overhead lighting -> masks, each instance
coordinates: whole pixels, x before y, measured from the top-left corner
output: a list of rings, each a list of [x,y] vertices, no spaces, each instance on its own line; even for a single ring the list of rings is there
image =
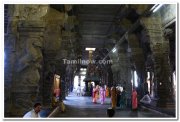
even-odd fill
[[[84,50],[89,51],[95,51],[96,48],[87,48]]]
[[[80,68],[81,71],[86,71],[86,68]]]
[[[157,7],[158,5],[159,4],[155,4],[150,10],[151,11]]]
[[[161,8],[163,4],[156,4],[150,9],[150,11],[154,11],[152,12],[154,13]]]
[[[80,73],[83,75],[85,75],[87,73],[84,71]]]
[[[116,52],[116,48],[113,48],[112,52],[114,52],[112,53]]]

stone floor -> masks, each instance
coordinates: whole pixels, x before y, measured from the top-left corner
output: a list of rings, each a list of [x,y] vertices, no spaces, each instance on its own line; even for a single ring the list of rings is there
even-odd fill
[[[107,118],[106,110],[110,107],[111,107],[110,100],[110,98],[106,98],[105,103],[106,104],[101,105],[99,101],[98,102],[97,104],[92,103],[92,98],[90,97],[80,96],[80,97],[75,95],[74,93],[70,93],[69,96],[66,97],[66,100],[64,100],[64,103],[66,107],[66,111],[63,113],[59,111],[52,117],[57,118],[72,118],[70,117],[77,118],[84,118],[82,117],[91,118]],[[154,111],[149,111],[151,110],[141,108],[136,112],[132,111],[129,109],[124,109],[116,108],[114,117],[113,118],[150,118],[170,118],[171,116]]]

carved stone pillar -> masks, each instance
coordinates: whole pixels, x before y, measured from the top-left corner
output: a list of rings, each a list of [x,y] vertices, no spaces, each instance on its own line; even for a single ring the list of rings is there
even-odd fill
[[[126,51],[122,45],[121,44],[116,47],[116,51],[115,52],[110,54],[111,58],[113,61],[113,63],[111,67],[112,68],[113,76],[113,80],[116,81],[116,85],[120,85],[125,88],[127,95],[127,100],[130,101],[131,101],[131,92],[132,90],[131,77],[130,62],[127,54]],[[128,102],[127,105],[127,107],[130,107],[131,102]],[[118,74],[118,78],[117,76]]]
[[[120,65],[119,67],[121,80],[120,83],[125,89],[126,90],[127,98],[128,104],[127,102],[127,107],[130,107],[131,101],[131,93],[132,89],[131,78],[131,70],[129,58],[128,59],[127,53],[119,51],[119,65]]]
[[[16,116],[20,117],[26,112],[32,108],[32,103],[36,100],[38,84],[40,78],[39,69],[41,66],[42,56],[41,51],[43,39],[42,39],[44,28],[44,24],[39,20],[47,11],[48,5],[22,5],[14,4],[12,5],[8,5],[8,26],[6,35],[5,40],[5,48],[6,46],[5,52],[8,52],[8,59],[7,64],[5,68],[6,73],[5,80],[5,100],[8,102],[5,101],[5,117]],[[11,84],[7,83],[11,80]],[[7,95],[10,99],[6,99]],[[10,45],[7,48],[6,45]],[[10,105],[9,103],[10,100]]]
[[[67,59],[67,51],[63,49],[62,42],[62,28],[67,20],[68,17],[67,13],[61,12],[49,7],[49,8],[45,16],[42,17],[42,19],[45,23],[46,31],[45,29],[44,38],[44,59],[45,59],[44,63],[44,67],[45,67],[43,79],[44,79],[43,94],[44,104],[47,106],[51,106],[52,100],[52,89],[53,81],[52,79],[55,72],[61,77],[61,84],[60,88],[61,92],[60,95],[60,99],[65,99],[66,81],[69,81],[65,78],[66,66],[66,62],[63,62],[63,58]]]
[[[42,57],[43,59],[41,48],[42,50],[43,40],[44,25],[42,21],[19,21],[18,28],[19,35],[18,46],[16,54],[16,68],[15,73],[16,75],[14,83],[13,81],[12,92],[12,103],[11,116],[22,116],[26,112],[31,109],[33,105],[37,98],[38,88],[40,78],[39,69],[39,68],[41,68]]]
[[[143,18],[142,20],[143,24],[146,29],[148,35],[150,39],[150,45],[153,57],[154,63],[154,73],[155,87],[157,87],[157,98],[158,96],[157,106],[161,107],[165,107],[168,101],[168,98],[170,98],[170,86],[169,88],[170,82],[170,73],[169,54],[169,45],[168,41],[165,41],[162,31],[161,23],[161,19],[160,18],[156,18],[150,17],[152,18]]]
[[[137,36],[134,34],[129,34],[128,37],[128,41],[129,47],[131,50],[131,55],[130,57],[132,61],[131,63],[135,66],[135,69],[137,73],[139,81],[138,79],[138,93],[140,98],[143,97],[144,94],[142,93],[144,92],[143,89],[144,89],[143,86],[144,82],[145,78],[144,80],[145,70],[145,64],[143,50],[140,46],[139,40]]]

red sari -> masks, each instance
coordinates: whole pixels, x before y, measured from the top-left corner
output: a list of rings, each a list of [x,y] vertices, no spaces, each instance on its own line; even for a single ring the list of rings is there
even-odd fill
[[[95,88],[93,88],[93,92],[92,96],[93,100],[93,103],[96,103],[97,101],[97,89]]]
[[[137,97],[137,93],[135,89],[134,89],[132,93],[132,109],[137,109],[138,105]]]

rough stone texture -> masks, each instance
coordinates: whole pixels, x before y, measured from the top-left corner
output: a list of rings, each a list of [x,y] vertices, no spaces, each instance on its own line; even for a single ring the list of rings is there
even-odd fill
[[[45,36],[45,40],[44,47],[45,45],[44,52],[44,59],[45,57],[44,63],[44,67],[45,69],[43,78],[44,80],[43,92],[44,96],[44,104],[47,106],[51,106],[52,100],[52,94],[53,80],[52,78],[54,74],[56,74],[60,75],[61,79],[61,83],[60,94],[61,94],[60,99],[65,99],[65,97],[69,91],[68,92],[69,85],[72,81],[72,79],[67,77],[71,77],[75,69],[74,66],[70,66],[69,68],[67,64],[64,64],[63,59],[68,59],[75,58],[76,56],[73,51],[76,46],[76,45],[71,44],[75,41],[75,33],[74,33],[70,31],[74,26],[77,17],[73,16],[69,17],[66,12],[70,10],[71,10],[71,6],[65,5],[65,14],[64,12],[60,12],[52,8],[48,9],[49,10],[47,13],[43,18],[46,24]]]
[[[62,32],[62,28],[64,25],[65,21],[67,21],[68,15],[66,13],[60,12],[52,8],[50,8],[47,13],[42,19],[44,20],[46,24],[45,36],[44,40],[45,38],[45,53],[46,51],[50,51],[52,52],[56,55],[57,54],[57,50],[59,50],[61,46],[62,39],[62,35],[61,30]]]
[[[15,113],[15,115],[23,116],[24,112],[30,109],[35,101],[37,96],[39,81],[40,79],[39,68],[41,68],[42,57],[42,53],[41,51],[43,39],[42,40],[43,33],[40,32],[43,32],[44,25],[40,21],[37,25],[37,20],[34,24],[34,21],[25,21],[21,22],[21,20],[18,27],[19,35],[19,40],[18,40],[20,44],[17,45],[16,58],[15,72],[16,76],[13,82],[12,92],[13,96],[12,95],[13,101],[12,114]],[[18,89],[22,89],[19,92]],[[26,22],[25,24],[23,23]]]
[[[36,5],[9,5],[8,12],[8,16],[10,21],[8,23],[8,31],[5,37],[5,48],[8,58],[6,61],[7,65],[5,67],[5,71],[7,75],[5,77],[5,97],[7,93],[8,94],[5,100],[5,107],[8,107],[8,109],[5,109],[5,116],[22,116],[25,111],[29,110],[32,106],[32,104],[36,98],[37,89],[40,76],[38,70],[41,66],[40,62],[42,61],[42,56],[41,52],[42,44],[43,28],[42,22],[39,23],[40,19],[44,14],[44,7]],[[39,21],[35,21],[35,19],[38,20]]]
[[[153,53],[154,67],[154,79],[156,83],[157,81],[157,94],[159,98],[157,102],[157,105],[161,107],[165,107],[167,103],[168,97],[170,97],[170,87],[168,87],[170,84],[170,70],[169,57],[168,59],[169,53],[169,47],[168,41],[165,40],[163,35],[162,33],[161,20],[160,18],[156,18],[150,17],[152,18],[143,18],[144,25],[147,30],[147,34],[149,35],[150,39],[150,46]],[[154,26],[155,25],[157,26]]]
[[[62,29],[65,25],[74,27],[73,23],[77,23],[75,18],[77,17],[73,16],[67,20],[68,16],[67,13],[63,13],[51,8],[47,5],[10,5],[9,10],[9,15],[10,21],[8,25],[8,33],[5,37],[5,46],[6,54],[10,58],[6,59],[5,72],[6,72],[5,79],[5,99],[6,103],[5,105],[6,109],[5,114],[6,117],[11,116],[22,116],[26,112],[31,109],[34,102],[38,100],[38,101],[42,102],[44,106],[51,106],[52,100],[52,94],[53,76],[56,72],[61,76],[63,80],[65,85],[62,94],[67,94],[67,88],[72,79],[65,81],[65,75],[69,76],[65,72],[66,65],[63,65],[62,58],[72,57],[75,56],[68,51],[70,47],[66,48],[61,45],[62,40],[62,36],[67,37],[66,41],[70,39],[67,34],[72,33],[69,31],[63,31],[66,32],[62,34]],[[71,10],[72,6],[70,5],[65,5],[65,12]],[[72,69],[69,73],[71,75],[74,71],[75,67],[73,66],[68,69]],[[22,91],[19,89],[23,89]]]
[[[42,54],[41,50],[43,41],[43,31],[44,27],[43,22],[40,21],[40,17],[44,15],[45,10],[44,7],[36,5],[10,5],[8,11],[9,9],[9,22],[8,27],[8,31],[7,35],[5,39],[5,49],[8,55],[7,64],[5,68],[6,76],[6,80],[10,82],[5,82],[5,94],[8,94],[6,98],[5,106],[9,106],[5,111],[5,117],[12,116],[22,116],[25,112],[31,108],[37,97],[39,78],[40,80],[39,68],[41,68]],[[36,14],[37,9],[40,11]]]
[[[134,5],[130,5],[132,9],[133,7],[136,11],[136,13],[139,13],[137,14],[142,15],[148,8],[148,4],[132,4]]]
[[[120,23],[120,26],[126,30],[128,30],[131,26],[132,24],[130,20],[125,18],[124,18],[120,21],[119,25]]]
[[[61,74],[57,73],[57,65],[58,63],[62,63],[60,61],[64,53],[61,50],[62,44],[61,46],[62,40],[62,28],[67,20],[68,16],[67,13],[61,12],[58,11],[52,8],[49,8],[46,15],[42,18],[46,25],[45,35],[44,40],[44,66],[43,87],[43,103],[45,106],[49,106],[51,107],[53,95],[53,86],[54,76],[56,73],[59,75]]]
[[[113,63],[111,67],[113,75],[113,81],[114,85],[120,85],[126,89],[127,96],[127,100],[130,101],[131,101],[131,92],[132,88],[131,79],[131,71],[130,62],[127,54],[125,50],[122,46],[123,45],[118,45],[116,48],[116,52],[114,52],[110,53],[110,57],[113,61]],[[128,107],[130,107],[130,102],[128,102]]]
[[[139,39],[137,34],[129,34],[128,37],[128,42],[130,50],[131,55],[130,56],[131,61],[132,65],[132,71],[136,71],[136,72],[138,76],[138,81],[137,79],[138,85],[137,89],[138,93],[138,98],[141,99],[143,97],[144,93],[144,85],[143,85],[146,80],[145,77],[146,77],[145,72],[146,74],[145,67],[145,60],[144,53],[145,53],[142,47],[141,46],[140,39]],[[135,87],[135,85],[133,82],[133,87]],[[134,82],[134,79],[133,80]]]
[[[14,10],[14,16],[18,16],[19,18],[19,20],[32,20],[30,21],[35,20],[35,21],[37,20],[41,20],[41,16],[42,17],[47,14],[48,9],[48,5],[36,5],[32,4],[34,5],[30,4],[18,4],[13,6],[15,7]]]
[[[16,58],[16,54],[15,52],[16,48],[17,36],[17,24],[18,20],[16,16],[13,16],[13,11],[12,13],[13,5],[9,6],[9,10],[6,17],[9,19],[7,27],[7,33],[5,34],[4,41],[5,61],[4,59],[4,63],[5,79],[4,87],[5,91],[4,90],[5,96],[4,100],[5,102],[5,116],[8,116],[10,113],[12,97],[11,92],[12,83],[14,79],[15,76],[14,71],[14,67]]]

